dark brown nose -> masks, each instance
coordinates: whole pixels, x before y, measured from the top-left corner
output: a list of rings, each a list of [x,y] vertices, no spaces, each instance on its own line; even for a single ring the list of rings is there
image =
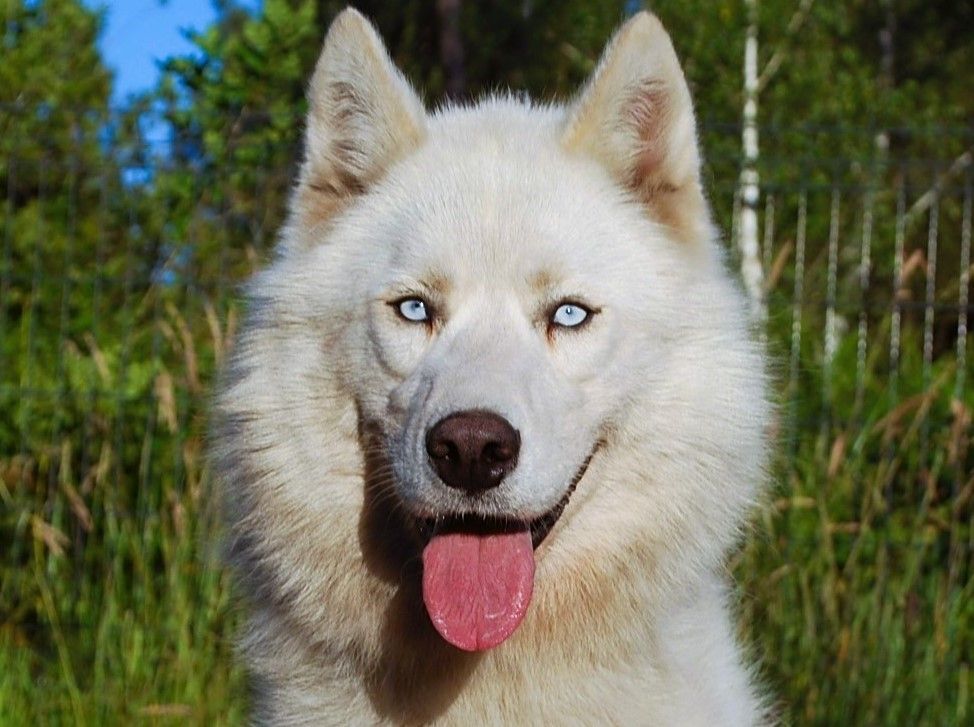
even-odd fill
[[[474,410],[455,413],[443,418],[429,430],[426,440],[426,447],[429,458],[439,476],[447,486],[475,494],[498,486],[505,476],[516,467],[520,444],[520,434],[503,418],[491,412]]]

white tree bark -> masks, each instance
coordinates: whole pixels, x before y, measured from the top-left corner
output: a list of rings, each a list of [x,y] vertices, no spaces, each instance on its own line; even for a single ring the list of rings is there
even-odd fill
[[[757,167],[759,156],[759,141],[757,120],[759,87],[758,64],[758,0],[744,0],[748,13],[748,25],[746,34],[744,68],[744,96],[742,141],[743,153],[742,169],[739,181],[740,215],[737,227],[737,243],[741,258],[741,272],[752,314],[757,321],[762,322],[768,318],[764,290],[763,271],[760,259],[758,223],[758,207],[760,199],[760,179]]]

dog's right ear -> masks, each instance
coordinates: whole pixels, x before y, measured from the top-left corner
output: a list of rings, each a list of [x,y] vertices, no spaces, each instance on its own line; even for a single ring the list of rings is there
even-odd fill
[[[335,18],[329,29],[309,87],[305,155],[292,205],[292,214],[301,218],[301,223],[290,227],[315,232],[349,200],[375,183],[394,162],[419,145],[425,134],[425,111],[421,100],[391,60],[377,32],[365,17],[348,7]]]

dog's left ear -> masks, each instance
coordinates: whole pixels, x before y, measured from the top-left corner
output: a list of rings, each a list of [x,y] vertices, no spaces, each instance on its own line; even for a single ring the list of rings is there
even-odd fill
[[[589,154],[601,162],[616,179],[646,205],[654,219],[668,226],[678,238],[693,243],[710,236],[710,219],[700,182],[700,159],[697,144],[694,114],[689,90],[671,41],[659,20],[651,13],[643,11],[634,16],[618,31],[605,50],[599,64],[570,111],[561,143],[569,150]]]

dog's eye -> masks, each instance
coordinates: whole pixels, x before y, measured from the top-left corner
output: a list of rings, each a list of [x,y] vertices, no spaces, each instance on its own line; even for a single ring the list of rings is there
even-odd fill
[[[587,308],[577,303],[571,302],[567,302],[559,305],[555,310],[551,317],[551,323],[558,326],[565,327],[575,327],[580,325],[588,319],[590,312]]]
[[[430,319],[427,304],[422,299],[416,298],[407,298],[395,304],[399,313],[405,320],[413,322],[424,322]]]

